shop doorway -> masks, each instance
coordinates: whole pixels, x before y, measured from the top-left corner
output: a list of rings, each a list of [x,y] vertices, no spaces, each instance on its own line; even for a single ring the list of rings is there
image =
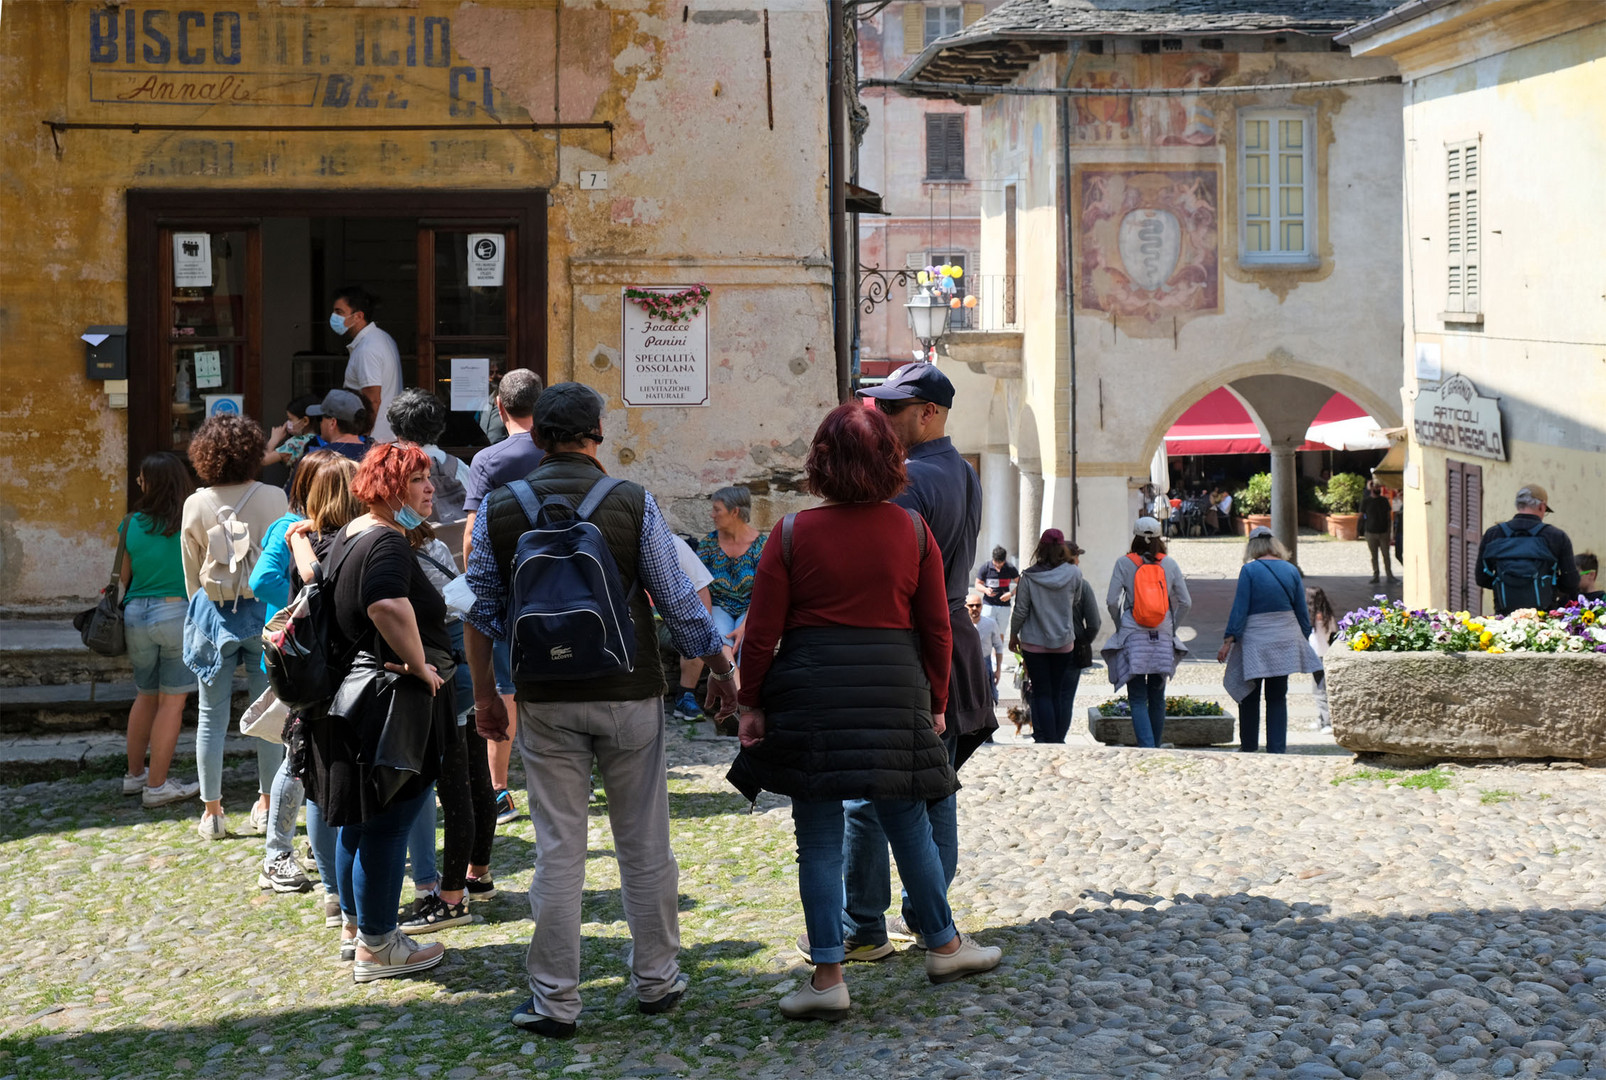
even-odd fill
[[[379,298],[370,319],[397,339],[405,385],[431,388],[454,408],[442,444],[466,459],[491,440],[489,409],[473,404],[510,367],[529,367],[546,377],[545,192],[342,193],[133,191],[129,195],[130,473],[152,450],[183,449],[209,410],[239,409],[270,427],[282,421],[289,400],[343,385],[346,344],[327,324],[334,291],[358,284]],[[470,249],[470,236],[500,243],[480,248],[478,257]]]

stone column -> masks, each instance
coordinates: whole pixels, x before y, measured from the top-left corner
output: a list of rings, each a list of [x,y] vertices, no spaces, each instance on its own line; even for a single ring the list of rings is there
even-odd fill
[[[983,491],[983,513],[982,534],[978,537],[977,556],[978,565],[983,557],[989,557],[993,545],[1004,545],[1017,558],[1024,557],[1013,550],[1018,533],[1020,484],[1006,447],[986,450],[981,455],[981,479]]]
[[[1019,500],[1019,535],[1017,547],[1021,561],[1029,561],[1044,528],[1042,522],[1043,514],[1044,480],[1042,474],[1037,471],[1038,465],[1022,463],[1020,467]]]
[[[1294,446],[1280,444],[1271,446],[1271,471],[1272,499],[1271,512],[1273,533],[1289,550],[1291,557],[1297,558],[1298,518],[1298,474]]]

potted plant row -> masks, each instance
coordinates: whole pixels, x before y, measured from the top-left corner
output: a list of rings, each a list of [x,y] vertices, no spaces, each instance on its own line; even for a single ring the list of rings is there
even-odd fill
[[[1234,717],[1214,701],[1184,696],[1167,696],[1162,741],[1177,747],[1209,746],[1233,742],[1235,738]],[[1095,740],[1106,745],[1137,746],[1131,719],[1128,698],[1116,696],[1088,710],[1088,731]]]

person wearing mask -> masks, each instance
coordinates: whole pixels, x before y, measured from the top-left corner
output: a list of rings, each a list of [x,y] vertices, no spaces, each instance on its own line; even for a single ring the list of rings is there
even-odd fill
[[[1364,534],[1371,560],[1372,572],[1370,583],[1379,583],[1379,553],[1390,585],[1396,580],[1392,570],[1391,552],[1390,548],[1392,511],[1389,500],[1378,483],[1374,481],[1368,483],[1360,509]]]
[[[347,346],[349,356],[343,382],[345,388],[362,396],[367,410],[364,423],[372,422],[372,439],[377,442],[392,442],[395,437],[387,418],[389,404],[403,389],[402,371],[398,348],[394,338],[372,321],[377,300],[362,286],[347,286],[335,293],[328,325],[338,336],[351,336]]]
[[[953,384],[934,363],[918,362],[902,366],[880,385],[861,391],[888,420],[905,449],[908,486],[891,500],[922,515],[931,529],[942,557],[950,612],[952,657],[949,669],[949,705],[943,738],[956,773],[998,726],[979,636],[962,603],[969,592],[983,505],[979,479],[945,433],[955,394]],[[891,901],[888,845],[869,800],[851,800],[846,808],[845,934],[851,960],[880,949],[893,933],[902,940],[917,940],[924,929],[912,922],[915,912],[906,901],[900,920],[889,925],[885,915]],[[953,881],[958,861],[957,797],[952,794],[931,809],[932,827],[947,883]]]
[[[293,399],[287,404],[285,422],[274,427],[268,436],[267,447],[263,460],[264,467],[276,464],[283,464],[293,469],[307,451],[308,446],[318,438],[316,420],[308,411],[311,407],[320,404],[321,398],[317,395],[307,394]]]
[[[1015,586],[1021,572],[1009,562],[1007,550],[1002,546],[996,546],[992,549],[990,561],[980,567],[976,577],[975,586],[981,591],[984,607],[984,614],[992,618],[1001,630],[1010,624],[1010,606],[1015,594]]]
[[[466,516],[463,546],[463,566],[467,567],[473,544],[473,536],[477,513],[485,498],[493,491],[514,480],[526,478],[544,458],[544,452],[532,438],[533,411],[544,386],[539,375],[522,367],[505,372],[498,385],[496,408],[507,437],[476,453],[470,468],[464,502]],[[515,687],[511,671],[509,643],[503,639],[493,642],[492,653],[496,684],[509,722],[508,739],[488,742],[488,766],[495,795],[497,824],[505,824],[518,818],[518,808],[508,788],[508,770],[512,748],[517,740],[518,711],[514,702]],[[476,883],[470,880],[471,894]]]
[[[1176,560],[1168,555],[1159,521],[1147,515],[1136,520],[1131,548],[1114,565],[1105,603],[1116,628],[1102,650],[1112,686],[1126,689],[1137,746],[1155,748],[1163,743],[1166,684],[1187,650],[1176,633],[1192,606],[1185,576]]]
[[[730,486],[718,490],[710,496],[711,514],[715,528],[698,543],[696,554],[711,576],[710,593],[714,621],[739,661],[745,622],[755,571],[764,546],[764,535],[751,525],[751,494],[745,486]],[[676,716],[694,720],[700,713],[695,696],[695,688],[701,674],[701,664],[692,657],[683,667],[677,690]]]
[[[343,923],[341,952],[354,958],[354,982],[361,983],[422,971],[440,963],[445,949],[439,943],[421,947],[398,928],[398,908],[408,835],[441,771],[441,760],[455,723],[450,682],[456,672],[445,602],[421,568],[406,535],[426,520],[432,504],[428,457],[416,445],[378,444],[352,478],[351,491],[366,511],[336,533],[323,558],[334,608],[332,651],[348,660],[348,675],[335,699],[354,698],[356,715],[302,718],[297,755],[308,797],[338,832],[335,870]],[[309,578],[318,559],[311,541],[311,524],[292,525],[288,535],[300,574]],[[383,765],[376,762],[378,745],[392,748]],[[372,687],[359,693],[354,683],[366,679]],[[400,676],[391,682],[380,671]]]
[[[1249,535],[1223,643],[1216,660],[1227,665],[1223,686],[1240,707],[1240,752],[1253,753],[1258,749],[1262,688],[1265,696],[1267,753],[1286,753],[1288,676],[1297,672],[1314,673],[1322,667],[1308,640],[1313,631],[1301,571],[1289,560],[1288,551],[1266,526],[1257,526]]]
[[[977,630],[982,643],[994,706],[998,704],[999,694],[998,689],[1005,651],[1005,639],[1002,630],[991,615],[984,615],[983,593],[974,591],[966,596],[965,608]]]
[[[1035,743],[1064,743],[1072,721],[1080,671],[1073,654],[1080,634],[1090,643],[1100,624],[1096,603],[1075,560],[1082,550],[1067,543],[1060,529],[1048,529],[1042,534],[1031,563],[1019,581],[1010,629],[1010,649],[1021,652],[1032,684],[1030,705]]]
[[[271,611],[285,608],[304,583],[297,570],[288,537],[288,527],[306,519],[313,523],[312,541],[315,547],[362,512],[348,489],[358,465],[339,454],[325,449],[307,454],[296,472],[289,495],[289,507],[285,515],[271,525],[250,579],[251,590]],[[310,891],[312,885],[293,853],[295,825],[305,795],[302,783],[294,774],[292,759],[285,755],[270,786],[264,855],[257,887],[279,893]],[[315,807],[308,805],[307,834],[327,893],[332,895],[335,881],[334,831],[323,826]],[[326,895],[326,923],[332,913],[334,925],[339,925],[338,901],[331,906]]]
[[[653,610],[661,617],[680,656],[698,656],[710,666],[710,698],[718,702],[717,717],[736,711],[736,674],[731,652],[679,566],[675,543],[654,497],[640,486],[625,480],[608,490],[592,517],[629,592],[631,668],[572,682],[525,678],[515,671],[519,743],[540,852],[529,889],[534,928],[525,963],[531,995],[511,1016],[513,1025],[550,1039],[572,1038],[580,1010],[582,903],[594,768],[602,777],[631,937],[629,982],[642,1013],[656,1016],[674,1009],[689,983],[679,969],[678,869],[670,843],[664,717],[665,683]],[[476,600],[466,618],[465,647],[474,682],[476,723],[488,740],[506,740],[509,723],[493,672],[490,642],[510,636],[507,615],[512,594],[508,574],[520,537],[532,526],[514,490],[494,490],[478,508],[466,576]],[[546,455],[527,479],[536,500],[561,499],[576,509],[606,474],[599,459],[605,401],[595,389],[573,381],[548,388],[536,402],[532,429]]]
[[[180,535],[185,502],[194,489],[183,461],[171,452],[157,452],[142,460],[137,477],[139,494],[134,510],[119,527],[127,553],[119,569],[124,593],[125,639],[137,693],[129,718],[126,736],[127,771],[122,780],[123,795],[140,795],[143,807],[153,808],[195,797],[200,786],[168,775],[188,694],[196,685],[195,676],[184,663],[182,641],[187,599]]]
[[[831,411],[816,431],[805,466],[809,491],[825,500],[821,506],[788,517],[761,556],[742,665],[740,752],[729,778],[750,800],[764,789],[791,797],[806,934],[798,943],[816,969],[808,982],[779,1001],[778,1008],[789,1019],[840,1019],[852,1004],[841,968],[846,955],[843,906],[844,800],[869,800],[895,857],[926,948],[925,969],[934,983],[996,968],[1002,952],[959,936],[946,898],[948,881],[933,838],[931,811],[959,786],[941,737],[948,696],[952,625],[944,567],[933,532],[917,514],[889,501],[907,482],[902,446],[885,417],[850,402]],[[874,669],[874,702],[867,701],[863,672]]]
[[[431,460],[431,484],[436,490],[429,522],[433,528],[433,537],[446,544],[452,551],[448,561],[455,563],[461,550],[466,516],[464,506],[470,467],[458,458],[446,453],[436,444],[447,428],[448,413],[444,403],[434,393],[415,388],[402,391],[391,403],[387,412],[387,418],[397,440],[418,445]]]
[[[249,588],[249,574],[263,537],[288,508],[284,491],[256,481],[265,449],[264,432],[251,417],[224,415],[206,420],[196,431],[188,447],[191,464],[204,486],[185,499],[181,537],[185,590],[190,599],[185,621],[184,661],[197,676],[199,693],[196,747],[201,798],[206,805],[197,828],[202,839],[222,840],[227,833],[221,802],[224,746],[231,726],[234,670],[244,669],[250,702],[258,699],[268,684],[260,662],[266,606]],[[266,832],[270,788],[284,752],[282,745],[259,740],[257,751],[259,797],[249,816],[250,832]],[[219,519],[227,508],[227,524]]]
[[[1525,485],[1517,491],[1514,517],[1485,531],[1480,542],[1475,573],[1477,584],[1493,591],[1496,613],[1502,616],[1523,608],[1548,609],[1577,597],[1581,584],[1570,538],[1564,531],[1543,521],[1552,510],[1546,489],[1536,484]]]

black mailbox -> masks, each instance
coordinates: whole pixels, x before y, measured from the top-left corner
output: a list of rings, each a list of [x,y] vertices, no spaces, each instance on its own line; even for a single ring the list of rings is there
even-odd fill
[[[89,326],[81,336],[86,345],[86,374],[90,380],[123,380],[127,378],[127,327],[123,325]]]

